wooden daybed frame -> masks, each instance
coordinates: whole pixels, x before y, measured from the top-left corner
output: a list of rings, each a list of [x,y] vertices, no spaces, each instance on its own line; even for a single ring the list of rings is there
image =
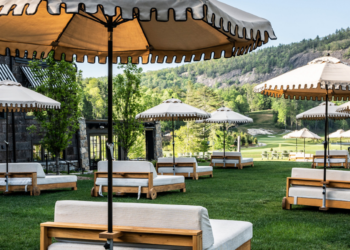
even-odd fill
[[[238,162],[237,164],[231,163],[225,163],[225,167],[236,167],[239,169],[243,169],[244,166],[250,166],[254,167],[254,161],[249,162],[245,163],[242,163],[241,160],[242,157],[240,156],[225,156],[225,159],[228,160],[238,160]],[[214,159],[224,159],[224,156],[213,156],[212,154],[211,159],[210,167],[214,165],[212,161]],[[215,163],[215,166],[222,167],[224,166],[224,163]]]
[[[213,175],[213,171],[201,172],[197,172],[197,169],[196,162],[182,162],[178,163],[175,163],[175,167],[180,167],[178,168],[185,167],[193,167],[193,172],[189,174],[187,173],[175,173],[175,175],[178,175],[183,176],[186,178],[191,178],[194,180],[198,180],[200,176],[205,176],[209,175],[212,179]],[[173,167],[174,165],[173,163],[167,162],[166,163],[160,162],[162,163],[157,162],[156,166],[156,170],[159,175],[173,175],[173,173],[159,173],[159,168],[164,167]]]
[[[327,159],[334,159],[336,158],[341,159],[345,159],[345,163],[328,163],[327,161],[326,167],[340,167],[349,168],[348,156],[346,155],[327,155]],[[313,161],[311,166],[312,168],[316,168],[317,167],[317,163],[315,163],[315,159],[324,159],[324,155],[314,155],[313,157]]]
[[[322,198],[320,199],[310,198],[306,198],[298,197],[297,204],[294,204],[294,197],[289,197],[289,187],[292,185],[297,185],[318,187],[322,187],[324,182],[320,179],[301,178],[291,177],[287,177],[286,190],[286,197],[283,198],[282,203],[282,208],[288,210],[292,209],[292,205],[302,205],[311,206],[322,207],[322,202],[323,202]],[[346,201],[330,200],[326,199],[326,209],[321,210],[326,210],[330,208],[350,209],[350,201]],[[350,181],[327,180],[325,183],[327,187],[333,188],[337,188],[350,189]]]
[[[47,190],[65,188],[70,188],[73,190],[77,190],[77,183],[75,182],[61,183],[48,184],[44,184],[38,185],[37,182],[37,173],[35,172],[22,172],[20,173],[8,173],[8,177],[11,178],[30,178],[32,179],[32,183],[31,185],[27,185],[27,191],[30,192],[30,196],[39,196],[41,192],[41,190]],[[25,186],[23,185],[9,185],[8,188],[9,192],[5,194],[7,194],[16,191],[20,191],[25,192]],[[0,193],[1,191],[5,193],[6,190],[6,186],[0,186]],[[6,173],[0,173],[0,178],[4,178],[6,177]]]
[[[148,187],[141,187],[141,194],[146,194],[146,197],[153,200],[157,198],[157,192],[163,192],[180,189],[181,192],[186,192],[186,184],[182,183],[166,185],[158,186],[153,186],[153,172],[118,172],[112,174],[112,178],[129,178],[148,179]],[[108,178],[108,172],[94,172],[94,186],[91,191],[91,197],[97,197],[99,192],[100,187],[96,183],[96,178]],[[138,187],[118,186],[113,186],[112,191],[118,195],[122,195],[126,193],[138,193]],[[108,187],[103,185],[102,192],[108,192]]]
[[[74,239],[100,241],[105,242],[107,238],[113,238],[113,242],[130,243],[136,243],[173,246],[185,246],[190,247],[194,250],[202,250],[202,230],[196,230],[172,229],[158,228],[136,227],[114,226],[113,229],[113,234],[106,233],[107,226],[105,225],[71,223],[49,222],[41,223],[40,244],[40,250],[47,250],[52,242],[52,238],[56,237],[74,240]],[[251,239],[236,249],[238,250],[251,250]]]

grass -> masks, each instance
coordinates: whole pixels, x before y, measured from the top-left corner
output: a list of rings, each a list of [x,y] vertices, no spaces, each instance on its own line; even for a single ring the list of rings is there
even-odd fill
[[[300,206],[295,206],[289,211],[281,209],[281,202],[285,194],[286,177],[290,176],[292,167],[310,167],[310,163],[256,161],[254,168],[248,167],[243,170],[231,169],[214,169],[214,178],[201,178],[197,181],[186,179],[187,193],[181,193],[177,191],[158,194],[158,198],[154,201],[147,199],[143,196],[138,202],[135,194],[123,197],[115,197],[113,202],[123,202],[163,204],[182,204],[203,206],[207,208],[211,219],[241,220],[252,222],[254,235],[252,241],[252,249],[350,249],[349,233],[350,229],[349,219],[350,211],[333,209],[326,212],[319,212],[317,208]],[[90,191],[93,184],[93,180],[78,180],[78,191],[61,190],[57,191],[43,191],[40,196],[32,197],[24,193],[15,193],[8,196],[0,196],[0,249],[14,249],[15,245],[21,249],[38,249],[40,232],[39,223],[54,220],[54,208],[56,200],[82,200],[102,202],[107,202],[107,197],[90,198]]]

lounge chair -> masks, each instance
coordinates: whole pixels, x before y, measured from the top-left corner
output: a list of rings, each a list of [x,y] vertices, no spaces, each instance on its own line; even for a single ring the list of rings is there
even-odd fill
[[[293,168],[291,176],[287,178],[287,182],[286,197],[283,198],[282,205],[282,209],[291,209],[291,205],[301,205],[321,207],[323,199],[323,187],[322,189],[324,169],[319,169]],[[326,207],[329,208],[335,208],[350,209],[350,171],[331,170],[327,170]]]
[[[274,158],[279,159],[279,157],[280,153],[275,150],[274,150],[271,155],[271,159],[273,160]]]
[[[9,163],[9,192],[17,191],[28,192],[32,195],[37,196],[41,194],[41,190],[47,190],[65,188],[69,188],[73,190],[77,190],[77,175],[45,175],[41,164],[37,163]],[[0,191],[6,191],[6,184],[5,180],[6,170],[6,164],[0,164]]]
[[[313,154],[309,154],[301,152],[299,152],[295,154],[295,161],[302,162],[306,162],[313,161]]]
[[[262,161],[265,157],[268,161],[269,159],[269,153],[267,151],[263,151],[261,155],[262,157]]]
[[[346,150],[330,150],[328,155],[327,158],[327,167],[340,167],[349,168],[349,152]],[[321,167],[325,166],[324,165],[324,152],[323,150],[321,151],[316,151],[316,153],[313,157],[313,159],[312,168]]]
[[[251,249],[251,240],[253,236],[253,226],[250,222],[229,220],[216,220],[210,219],[206,208],[199,206],[177,205],[144,204],[140,203],[113,203],[113,222],[115,235],[114,240],[114,249],[150,250],[155,249],[176,249],[212,250],[231,249],[247,250]],[[40,250],[102,250],[106,241],[104,232],[107,228],[107,202],[71,201],[56,201],[54,222],[41,223]],[[52,243],[54,237],[56,242]]]
[[[284,150],[282,154],[281,155],[282,159],[287,158],[289,158],[289,154],[287,150]]]
[[[242,158],[242,156],[241,152],[225,152],[225,167],[236,167],[239,169],[243,169],[244,166],[254,166],[253,158]],[[224,166],[224,160],[223,162],[224,156],[224,152],[213,152],[212,156],[211,157],[211,162],[210,166]]]
[[[146,194],[146,198],[156,199],[158,192],[162,192],[174,190],[179,190],[182,192],[186,192],[185,180],[183,176],[164,176],[158,175],[152,163],[145,161],[113,161],[113,192],[120,194],[131,193],[137,193],[139,199],[141,194]],[[107,182],[107,161],[100,161],[98,164],[98,172],[94,172],[94,186],[92,189],[91,194],[93,197],[102,196],[102,192],[107,192],[108,185]]]
[[[182,158],[178,157],[180,158],[175,158],[175,174],[194,179],[194,180],[198,180],[199,176],[208,176],[213,177],[213,167],[209,166],[198,166],[196,158],[192,157],[188,158]],[[173,158],[158,158],[158,161],[156,165],[158,175],[173,175]]]
[[[291,160],[295,161],[296,159],[296,154],[298,153],[293,152],[289,152],[289,159],[287,160],[291,161]]]

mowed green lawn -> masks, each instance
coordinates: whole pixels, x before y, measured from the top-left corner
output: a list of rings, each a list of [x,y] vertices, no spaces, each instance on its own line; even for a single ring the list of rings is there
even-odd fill
[[[344,210],[332,209],[326,212],[321,212],[315,207],[294,206],[292,210],[288,211],[281,208],[281,202],[285,194],[286,177],[290,176],[292,167],[310,167],[310,163],[281,162],[265,161],[255,161],[255,168],[247,167],[242,170],[232,169],[214,169],[214,178],[201,178],[197,181],[186,179],[187,193],[181,193],[177,191],[158,194],[158,198],[154,201],[147,199],[143,196],[139,201],[136,195],[114,198],[114,202],[126,202],[164,204],[178,204],[203,206],[207,208],[211,219],[220,219],[249,221],[253,223],[253,230],[252,249],[350,249],[350,211]],[[90,198],[90,192],[94,180],[79,180],[78,185],[78,191],[61,190],[57,191],[43,191],[40,196],[32,197],[24,193],[17,193],[6,196],[0,196],[0,249],[39,249],[40,223],[54,220],[54,208],[56,200],[87,200],[99,202],[107,202],[107,197]]]

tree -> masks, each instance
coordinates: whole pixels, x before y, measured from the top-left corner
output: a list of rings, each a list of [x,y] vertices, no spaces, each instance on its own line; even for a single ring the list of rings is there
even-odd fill
[[[118,137],[118,144],[125,150],[124,159],[125,161],[131,148],[137,140],[138,137],[143,130],[143,125],[135,119],[135,116],[142,111],[142,106],[140,103],[141,94],[140,89],[141,75],[142,69],[133,64],[129,60],[129,63],[125,65],[121,65],[117,68],[123,69],[124,74],[119,74],[114,78],[113,85],[113,97],[114,101],[113,110],[114,130]]]
[[[78,74],[74,65],[74,63],[70,63],[63,60],[61,61],[55,61],[53,58],[53,53],[50,53],[48,57],[43,61],[37,60],[32,61],[29,65],[33,72],[36,79],[41,82],[41,85],[36,88],[36,91],[61,103],[61,109],[56,110],[50,109],[42,112],[34,111],[35,119],[40,123],[40,131],[43,135],[41,142],[46,149],[50,153],[55,157],[57,174],[59,174],[59,162],[60,152],[67,148],[71,141],[73,134],[75,134],[79,126],[78,120],[81,115],[81,111],[79,106],[81,102],[82,92],[77,80]],[[43,62],[47,65],[44,69],[40,66]]]

